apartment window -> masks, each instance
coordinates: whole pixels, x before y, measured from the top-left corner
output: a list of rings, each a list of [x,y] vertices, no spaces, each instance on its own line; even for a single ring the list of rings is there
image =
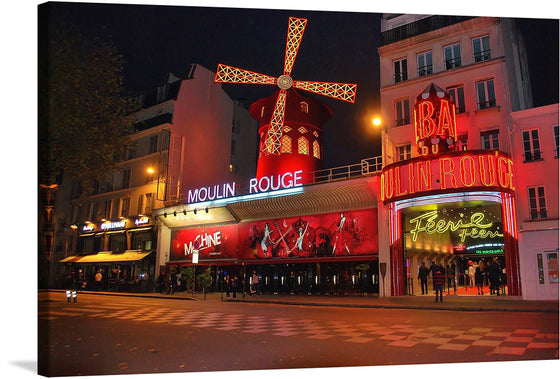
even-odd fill
[[[524,156],[524,160],[525,162],[537,160],[541,159],[540,145],[539,140],[538,129],[532,129],[534,130],[523,131],[522,133]]]
[[[394,82],[396,83],[404,81],[408,79],[407,74],[407,59],[405,58],[403,59],[397,60],[393,62],[394,66]]]
[[[153,193],[146,193],[145,196],[146,199],[144,212],[146,213],[150,213],[152,211],[154,204],[154,198]]]
[[[465,111],[465,106],[464,87],[462,86],[457,86],[453,87],[449,87],[447,90],[448,94],[450,95],[453,100],[455,107],[456,114],[457,113],[464,113]]]
[[[298,140],[298,153],[304,155],[309,155],[309,144],[308,140],[304,137],[300,137]]]
[[[457,151],[464,151],[468,149],[467,146],[468,139],[467,135],[462,135],[457,138],[456,147],[457,145]]]
[[[103,218],[110,219],[112,214],[111,215],[112,205],[112,199],[111,199],[104,201],[103,214]]]
[[[445,68],[450,69],[461,66],[461,58],[460,43],[455,44],[444,47],[444,52]]]
[[[92,220],[97,220],[98,207],[98,203],[96,202],[92,202],[90,206],[90,213],[88,219],[94,221]]]
[[[407,145],[397,146],[397,152],[398,160],[401,161],[406,160],[411,158],[411,145],[409,144]]]
[[[558,158],[559,156],[559,127],[560,126],[556,125],[552,127],[554,128],[553,129],[555,152],[555,158]]]
[[[144,195],[142,194],[138,196],[137,209],[137,214],[139,215],[143,215],[144,213],[145,206],[144,203]]]
[[[489,37],[488,35],[472,39],[473,48],[474,62],[479,62],[491,59],[491,55]]]
[[[121,201],[121,209],[120,216],[122,217],[126,217],[129,215],[130,199],[129,197],[125,198],[122,198]]]
[[[159,135],[153,135],[155,136],[151,136],[150,139],[149,144],[150,142],[149,150],[149,154],[157,152],[158,136]]]
[[[419,76],[423,76],[428,75],[433,73],[432,56],[431,50],[417,55],[417,62],[418,74]]]
[[[478,109],[480,110],[490,108],[496,106],[496,100],[494,88],[494,80],[485,80],[476,83],[477,96],[478,104]]]
[[[401,100],[397,100],[395,103],[395,114],[396,126],[398,126],[405,125],[410,123],[409,101],[408,99],[405,99]]]
[[[130,187],[130,183],[131,169],[127,169],[122,172],[122,188],[128,188]]]
[[[530,219],[542,219],[547,218],[546,204],[545,197],[544,186],[540,186],[538,187],[529,187],[528,190],[529,205]]]
[[[482,132],[481,135],[481,147],[482,149],[491,150],[499,150],[499,131],[500,130],[496,129],[495,130],[491,130]]]

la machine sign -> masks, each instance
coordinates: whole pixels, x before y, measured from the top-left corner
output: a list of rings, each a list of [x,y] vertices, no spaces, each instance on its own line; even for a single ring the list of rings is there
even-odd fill
[[[299,187],[303,185],[302,170],[296,170],[298,171],[288,172],[282,174],[252,178],[249,182],[248,194],[266,193],[267,192]],[[238,193],[239,188],[235,182],[231,182],[213,186],[194,189],[188,191],[187,203],[196,203],[231,198],[242,194]]]

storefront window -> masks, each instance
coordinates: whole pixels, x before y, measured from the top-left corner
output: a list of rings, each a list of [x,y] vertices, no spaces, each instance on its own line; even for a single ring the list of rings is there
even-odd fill
[[[122,253],[123,252],[127,249],[126,242],[126,237],[124,233],[118,233],[114,234],[109,235],[109,250],[114,252],[118,252]]]
[[[135,232],[131,233],[131,249],[138,250],[144,250],[144,251],[153,249],[154,243],[154,236],[152,231],[144,231],[142,232]]]
[[[545,282],[544,276],[544,272],[543,259],[542,254],[537,254],[538,273],[539,279],[539,284],[544,284]]]
[[[548,271],[548,275],[549,283],[552,284],[558,284],[559,282],[559,275],[558,258],[558,254],[556,253],[548,253],[547,256]]]

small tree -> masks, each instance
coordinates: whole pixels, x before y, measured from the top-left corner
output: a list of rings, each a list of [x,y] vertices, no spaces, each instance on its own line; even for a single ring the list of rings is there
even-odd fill
[[[204,300],[206,300],[206,294],[212,283],[212,280],[211,271],[209,267],[204,273],[200,274],[197,278],[199,283],[203,289],[204,296]]]
[[[182,278],[185,283],[185,287],[187,290],[192,287],[192,283],[194,276],[193,267],[183,267],[181,270],[181,274]]]

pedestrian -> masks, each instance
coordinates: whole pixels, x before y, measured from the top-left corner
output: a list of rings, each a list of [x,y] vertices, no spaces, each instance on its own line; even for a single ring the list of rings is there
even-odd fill
[[[224,280],[224,285],[226,293],[226,298],[229,298],[230,296],[231,286],[231,282],[229,274],[227,274]]]
[[[439,266],[433,261],[432,260],[429,270],[430,274],[431,272],[432,278],[432,282],[434,278],[435,273],[439,268]],[[433,289],[435,292],[435,285],[433,281],[432,285],[433,285]]]
[[[491,296],[495,291],[498,297],[499,295],[500,297],[499,289],[500,271],[500,267],[496,257],[494,258],[492,262],[488,268],[488,273],[490,284],[490,292]]]
[[[436,296],[435,301],[438,302],[438,292],[439,294],[440,302],[443,302],[443,297],[444,275],[444,270],[441,266],[439,268],[435,270],[433,275],[434,285]]]
[[[450,288],[452,283],[453,274],[454,274],[450,265],[448,264],[446,267],[446,272],[445,272],[447,280],[448,292]]]
[[[483,290],[484,278],[483,271],[484,267],[482,261],[479,261],[479,262],[475,270],[475,283],[477,287],[478,295],[483,295]]]
[[[100,269],[98,269],[96,274],[95,277],[96,290],[99,292],[102,286],[102,274]]]
[[[231,284],[232,298],[234,299],[236,298],[237,284],[238,279],[237,276],[234,276],[231,280]]]
[[[159,276],[158,279],[158,280],[159,291],[162,295],[165,289],[165,272],[162,271]]]
[[[427,283],[428,281],[428,277],[430,270],[426,266],[424,262],[422,262],[418,273],[418,277],[421,283],[422,296],[424,294],[428,294],[428,287]]]
[[[252,277],[251,294],[255,293],[258,294],[258,290],[259,278],[254,269],[253,272]]]
[[[474,287],[475,283],[475,269],[473,266],[473,262],[471,261],[468,262],[469,266],[467,272],[468,277],[469,281],[469,287]]]
[[[182,279],[181,272],[178,270],[175,277],[176,281],[176,288],[179,293],[181,291]]]

